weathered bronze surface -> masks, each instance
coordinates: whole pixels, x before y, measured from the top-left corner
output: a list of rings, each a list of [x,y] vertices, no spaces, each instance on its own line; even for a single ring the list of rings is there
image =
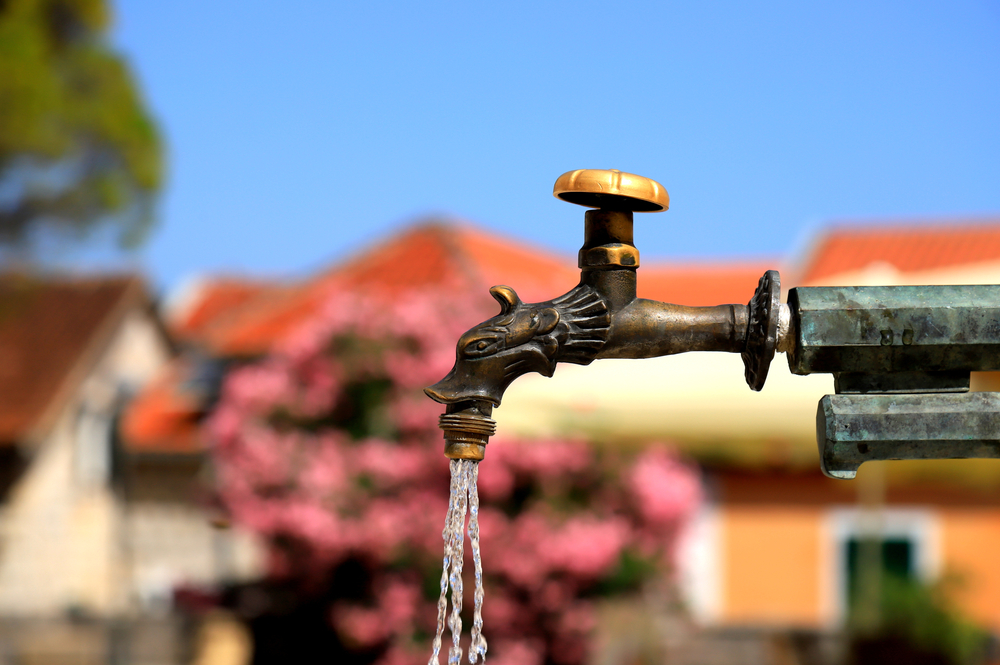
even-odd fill
[[[901,394],[827,395],[820,401],[817,413],[817,434],[822,472],[832,478],[854,478],[859,467],[864,462],[874,460],[980,458],[1000,458],[1000,393],[974,393],[958,394],[940,393],[936,394]]]
[[[936,372],[908,371],[888,373],[834,372],[835,384],[835,393],[840,394],[856,394],[879,393],[897,394],[916,393],[969,392],[971,372],[958,370]]]
[[[732,304],[709,307],[689,307],[636,298],[639,253],[633,243],[633,213],[663,211],[670,203],[664,187],[649,179],[617,171],[583,170],[566,173],[557,180],[553,194],[567,201],[597,209],[585,213],[584,244],[579,253],[580,283],[566,294],[541,303],[523,303],[511,287],[495,286],[489,291],[502,307],[499,314],[463,334],[458,343],[455,366],[445,378],[424,390],[433,399],[448,406],[440,421],[446,442],[446,455],[453,458],[481,459],[496,424],[490,417],[493,406],[499,406],[506,388],[521,375],[534,371],[550,377],[560,362],[586,365],[598,358],[647,358],[693,351],[718,351],[742,353],[747,369],[747,379],[753,389],[761,390],[775,349],[779,301],[779,279],[776,271],[767,271],[749,305]]]
[[[446,442],[445,455],[453,459],[469,459],[482,460],[489,437],[495,433],[496,423],[491,417],[493,403],[477,400],[471,400],[448,405],[446,413],[439,417],[439,425],[444,433]]]
[[[797,374],[847,372],[881,374],[902,372],[983,371],[1000,369],[1000,286],[996,285],[959,286],[827,287],[794,288],[788,293],[795,341],[788,358],[790,370]]]
[[[1000,285],[966,286],[818,287],[791,289],[789,302],[794,340],[788,358],[791,371],[798,374],[825,372],[834,374],[836,395],[823,397],[817,412],[817,436],[822,472],[831,477],[852,479],[861,463],[872,460],[984,457],[997,457],[1000,434],[1000,395],[993,393],[968,394],[971,371],[1000,370]]]

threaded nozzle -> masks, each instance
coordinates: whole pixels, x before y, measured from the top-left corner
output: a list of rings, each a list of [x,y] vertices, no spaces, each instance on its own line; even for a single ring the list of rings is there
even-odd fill
[[[478,461],[484,459],[485,449],[489,439],[496,432],[496,422],[490,417],[477,412],[473,408],[454,413],[445,413],[439,417],[439,426],[444,433],[445,443],[444,456],[453,459],[468,459]]]

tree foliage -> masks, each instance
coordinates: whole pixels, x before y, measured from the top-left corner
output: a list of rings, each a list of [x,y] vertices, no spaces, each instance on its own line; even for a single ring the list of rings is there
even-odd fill
[[[328,627],[329,635],[317,641],[332,650],[322,662],[426,663],[434,633],[443,549],[441,536],[448,498],[448,465],[436,421],[443,408],[422,395],[421,388],[440,378],[452,364],[454,343],[461,331],[483,315],[456,294],[417,295],[381,300],[341,292],[332,294],[323,312],[261,361],[230,372],[210,424],[219,500],[234,520],[262,534],[270,545],[273,580],[300,580],[300,595]],[[697,474],[662,446],[629,455],[571,440],[522,441],[501,438],[492,442],[479,470],[480,518],[485,583],[484,628],[491,663],[582,663],[586,659],[598,598],[634,593],[653,578],[663,580],[671,565],[678,528],[701,501]],[[466,585],[466,612],[471,607],[471,580]],[[295,626],[318,624],[302,617]]]
[[[0,0],[0,242],[24,244],[39,227],[54,228],[78,238],[99,223],[113,222],[119,225],[119,239],[125,247],[142,241],[151,221],[151,200],[162,179],[161,144],[155,125],[143,106],[124,60],[110,49],[105,38],[111,16],[104,0]]]
[[[847,623],[851,633],[851,662],[855,665],[879,664],[889,662],[906,662],[915,665],[975,665],[992,661],[989,656],[989,635],[987,631],[971,622],[957,610],[954,595],[961,590],[962,578],[951,573],[931,584],[889,573],[881,579],[877,596],[879,621],[874,625],[867,618],[863,609],[856,604],[851,607]]]

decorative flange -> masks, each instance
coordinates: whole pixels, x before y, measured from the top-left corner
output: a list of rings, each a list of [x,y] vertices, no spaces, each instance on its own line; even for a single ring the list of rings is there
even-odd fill
[[[741,354],[745,367],[745,377],[750,389],[760,392],[765,382],[769,367],[776,350],[780,300],[780,277],[778,271],[768,269],[760,279],[758,286],[748,305],[749,313],[745,347]]]

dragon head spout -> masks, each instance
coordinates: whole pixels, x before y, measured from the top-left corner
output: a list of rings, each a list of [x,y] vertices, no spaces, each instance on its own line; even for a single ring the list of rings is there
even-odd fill
[[[494,285],[489,291],[501,306],[501,313],[464,333],[458,341],[455,366],[444,379],[425,389],[426,394],[440,403],[453,404],[469,400],[479,400],[499,405],[505,390],[518,377],[531,371],[551,377],[558,361],[589,364],[607,338],[610,319],[606,305],[599,295],[589,287],[581,285],[557,299],[540,303],[523,303],[511,287]]]

